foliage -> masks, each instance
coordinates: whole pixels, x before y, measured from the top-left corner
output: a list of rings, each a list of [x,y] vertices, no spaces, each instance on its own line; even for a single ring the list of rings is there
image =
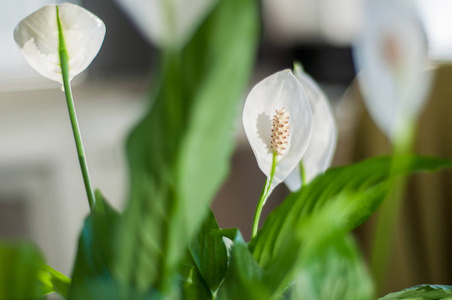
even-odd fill
[[[420,171],[432,172],[444,168],[452,168],[452,161],[439,158],[405,155],[375,157],[353,164],[330,169],[303,185],[300,190],[291,194],[270,214],[260,231],[247,244],[238,229],[220,229],[209,205],[228,173],[230,157],[234,148],[234,133],[231,128],[237,114],[238,105],[251,71],[258,40],[258,6],[256,0],[220,0],[185,47],[163,49],[158,83],[145,115],[131,133],[127,142],[127,155],[130,168],[130,188],[127,205],[123,213],[114,210],[100,192],[96,191],[90,214],[86,218],[79,238],[77,253],[71,279],[47,265],[37,247],[27,242],[0,242],[0,299],[40,299],[47,294],[55,292],[68,299],[260,299],[364,299],[373,299],[374,286],[360,252],[350,232],[371,216],[390,192],[398,178]],[[385,296],[381,300],[402,299],[444,299],[452,297],[450,286],[422,285]],[[290,78],[297,95],[304,95],[302,87],[289,71],[282,71]],[[272,174],[277,166],[276,153],[268,153],[272,158]],[[293,105],[298,112],[298,98],[289,93]],[[281,82],[275,94],[280,94],[287,81]],[[257,93],[253,103],[260,106],[261,94]],[[248,129],[256,131],[254,118]],[[293,162],[299,165],[301,153]],[[305,113],[311,110],[306,101]]]
[[[79,299],[83,298],[88,299],[94,298],[98,295],[92,286],[99,282],[105,283],[112,281],[112,269],[114,261],[115,244],[114,243],[114,234],[120,215],[117,211],[113,209],[103,197],[98,189],[95,193],[96,199],[95,206],[86,220],[79,239],[77,255],[72,276],[72,284],[70,290],[70,298],[75,299]]]
[[[392,300],[413,299],[436,300],[444,300],[452,298],[452,287],[444,285],[433,285],[423,284],[425,285],[420,285],[409,288],[399,292],[391,293],[379,299],[380,300]]]
[[[227,175],[229,158],[233,149],[233,132],[231,128],[237,109],[237,105],[251,69],[257,34],[256,3],[251,0],[227,0],[219,4],[182,53],[166,52],[162,69],[163,78],[157,93],[152,100],[151,110],[133,131],[127,145],[131,176],[130,202],[124,214],[119,235],[117,262],[115,266],[116,276],[125,284],[133,285],[139,291],[145,291],[154,286],[165,293],[171,290],[178,265],[187,247],[207,213],[207,206]],[[233,12],[234,22],[229,19]]]
[[[40,299],[42,295],[48,291],[47,287],[42,287],[38,280],[39,275],[45,267],[43,258],[41,253],[36,246],[28,242],[12,242],[8,243],[4,241],[0,243],[0,299],[4,300],[13,299]]]

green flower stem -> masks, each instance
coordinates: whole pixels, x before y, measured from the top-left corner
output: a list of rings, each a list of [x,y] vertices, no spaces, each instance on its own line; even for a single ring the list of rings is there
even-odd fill
[[[57,20],[59,35],[59,53],[61,70],[63,79],[64,89],[65,94],[67,102],[69,115],[76,145],[79,161],[84,182],[89,204],[91,210],[93,209],[95,202],[94,192],[92,188],[87,164],[81,136],[79,126],[77,120],[76,112],[73,99],[69,76],[69,71],[68,54],[66,48],[63,32],[59,16],[58,6],[56,6]]]
[[[253,237],[257,234],[260,216],[261,215],[264,204],[269,195],[269,193],[272,183],[277,163],[277,154],[274,150],[272,160],[272,165],[270,173],[270,178],[267,178],[266,182],[260,196],[258,203],[256,207],[255,213],[253,221],[252,233],[252,237]]]
[[[374,277],[377,292],[382,291],[383,286],[386,275],[392,246],[394,238],[394,229],[396,226],[396,220],[400,213],[401,204],[404,197],[404,192],[406,184],[406,177],[400,177],[393,180],[392,185],[392,189],[389,195],[384,201],[381,206],[378,218],[375,232],[371,264],[372,273]],[[395,140],[393,162],[390,177],[395,171],[405,169],[410,166],[403,165],[398,158],[411,152],[414,139],[414,126],[409,126],[408,130],[397,136]]]
[[[377,292],[381,292],[384,285],[392,246],[394,237],[394,229],[396,225],[397,216],[399,215],[402,199],[404,195],[405,182],[405,178],[397,178],[393,183],[392,190],[381,206],[375,231],[371,264],[372,274],[373,274]]]
[[[303,161],[301,158],[299,165],[300,171],[300,175],[302,186],[306,185],[306,179],[305,170],[303,162]]]

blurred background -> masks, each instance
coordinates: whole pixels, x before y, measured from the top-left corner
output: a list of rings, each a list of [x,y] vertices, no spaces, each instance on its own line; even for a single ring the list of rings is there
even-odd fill
[[[77,159],[64,96],[59,85],[41,76],[26,63],[13,39],[13,30],[19,21],[44,5],[59,2],[43,0],[0,0],[0,183],[0,238],[26,238],[34,240],[41,247],[50,266],[70,275],[80,229],[89,210]],[[333,165],[341,165],[391,151],[390,145],[369,118],[363,106],[358,89],[354,81],[355,75],[351,54],[351,45],[360,27],[363,0],[261,0],[262,28],[261,41],[250,87],[270,74],[292,66],[294,60],[300,61],[308,73],[317,80],[329,98],[337,120],[339,139]],[[158,50],[139,34],[126,15],[113,0],[69,1],[80,4],[101,18],[107,26],[107,34],[101,50],[89,69],[74,80],[73,91],[93,184],[118,208],[123,208],[127,189],[127,170],[123,146],[127,135],[142,113],[153,82],[152,72],[159,64]],[[444,172],[436,175],[416,175],[410,183],[399,224],[388,279],[384,290],[388,292],[423,283],[452,284],[452,258],[448,251],[452,243],[451,231],[452,203],[452,174]],[[426,30],[432,69],[436,70],[435,80],[427,107],[420,120],[416,152],[452,158],[452,85],[452,67],[448,64],[452,58],[452,2],[445,0],[412,0],[417,2]],[[265,177],[259,170],[244,134],[238,112],[235,128],[237,135],[237,147],[231,162],[231,173],[212,205],[221,228],[240,227],[246,239],[250,236],[253,214]],[[355,232],[366,258],[370,252],[374,219],[371,219]],[[288,194],[288,190],[282,185],[275,190],[263,211],[266,215]]]

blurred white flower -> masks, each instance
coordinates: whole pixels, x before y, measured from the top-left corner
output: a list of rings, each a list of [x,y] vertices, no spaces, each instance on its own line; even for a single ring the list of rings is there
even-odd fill
[[[412,1],[400,0],[368,0],[365,7],[363,29],[354,46],[354,57],[357,70],[362,70],[358,76],[359,83],[362,89],[365,103],[371,116],[383,132],[393,141],[396,135],[401,136],[415,121],[424,104],[431,80],[431,73],[423,71],[427,66],[427,46],[426,39],[422,25]]]
[[[218,1],[219,0],[120,0],[116,0],[130,16],[132,20],[147,39],[156,45],[163,48],[180,48],[185,45],[202,22]]]
[[[99,18],[83,8],[69,3],[55,5],[49,5],[42,8],[27,17],[18,24],[14,32],[14,36],[15,40],[29,64],[41,74],[49,79],[63,83],[61,72],[59,53],[59,42],[57,16],[57,8],[65,42],[69,60],[69,79],[71,79],[86,69],[97,54],[102,44],[106,31],[104,23]]]
[[[280,153],[276,155],[277,163],[272,183],[269,191],[284,180],[291,171],[296,167],[307,148],[311,134],[311,110],[304,91],[302,87],[290,70],[284,70],[268,77],[256,85],[249,94],[246,100],[243,113],[243,123],[246,135],[257,160],[258,165],[262,172],[270,179],[273,157],[275,150]],[[272,128],[272,118],[278,122],[275,126],[280,127],[282,131],[275,137],[275,128]],[[283,143],[282,139],[288,141],[280,147],[272,146],[272,140]]]
[[[312,78],[304,72],[300,64],[296,64],[294,68],[294,74],[302,86],[306,94],[312,113],[312,126],[311,137],[307,149],[303,156],[302,160],[305,177],[307,183],[319,174],[324,172],[330,165],[334,154],[337,140],[337,129],[332,110],[326,96],[320,89]],[[301,188],[302,182],[299,164],[287,177],[284,182],[293,193]]]

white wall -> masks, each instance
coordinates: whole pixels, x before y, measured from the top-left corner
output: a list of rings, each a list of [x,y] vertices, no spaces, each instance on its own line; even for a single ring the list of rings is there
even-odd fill
[[[49,264],[64,273],[70,275],[80,229],[89,209],[74,143],[64,95],[59,89],[0,93],[0,198],[24,199],[27,204],[27,213],[30,237],[39,244],[45,255]],[[121,207],[126,190],[126,169],[124,157],[124,141],[126,135],[143,111],[145,94],[147,83],[141,79],[132,78],[125,81],[113,80],[98,82],[87,82],[74,89],[74,96],[93,186],[100,189],[114,206]]]

